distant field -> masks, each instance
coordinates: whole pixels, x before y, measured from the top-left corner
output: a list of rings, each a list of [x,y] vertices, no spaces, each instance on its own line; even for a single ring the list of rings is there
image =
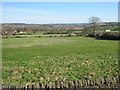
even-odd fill
[[[66,80],[67,81],[72,80],[86,79],[102,77],[107,76],[116,76],[119,74],[118,71],[118,41],[106,40],[95,40],[94,38],[84,37],[43,37],[39,38],[10,38],[4,39],[2,40],[3,46],[2,55],[3,61],[2,59],[3,76],[2,74],[3,81],[3,85],[7,85],[12,84],[10,85],[26,84],[44,82],[49,82],[49,81],[53,82],[58,81],[62,81]]]
[[[4,35],[1,37],[6,38],[29,38],[33,37],[31,38],[35,37],[33,38],[40,37],[68,37],[69,35],[74,36],[80,36],[84,35],[83,32],[84,31],[72,31],[68,33],[64,34],[60,34],[63,32],[68,32],[66,31],[61,31],[60,33],[60,30],[58,34],[54,33],[58,31],[49,31],[49,32],[53,32],[53,34],[44,34],[48,32],[47,31],[37,31],[39,32],[31,33],[33,32],[29,33],[17,33],[14,35],[9,35],[11,34],[7,35]],[[120,31],[106,31],[108,32],[112,32],[110,33],[114,32],[118,33]],[[105,31],[96,31],[96,33],[104,32],[105,34]]]
[[[4,35],[1,37],[6,38],[25,38],[38,37],[67,37],[69,35],[75,36],[80,35],[82,35],[82,31],[72,31],[71,33],[67,33],[67,31],[61,31],[60,33],[60,30],[57,34],[57,31],[37,31],[39,32],[31,33],[33,32],[29,33],[17,33],[14,35],[9,35],[11,34],[7,35]],[[44,34],[49,32],[50,33],[54,33],[52,34]],[[64,32],[64,34],[60,34],[63,33]]]

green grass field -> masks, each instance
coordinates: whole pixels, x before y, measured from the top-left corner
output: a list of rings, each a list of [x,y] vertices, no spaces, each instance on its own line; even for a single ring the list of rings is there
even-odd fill
[[[98,78],[106,76],[117,76],[119,72],[118,67],[118,41],[106,40],[95,40],[94,38],[84,37],[42,37],[40,38],[11,38],[3,39],[2,42],[2,47],[3,45],[2,51],[3,55],[2,56],[3,60],[2,61],[3,77],[2,75],[3,81],[3,85],[7,85],[12,84],[10,85],[27,84],[34,83],[47,82],[51,82],[75,80],[86,79],[94,78]]]

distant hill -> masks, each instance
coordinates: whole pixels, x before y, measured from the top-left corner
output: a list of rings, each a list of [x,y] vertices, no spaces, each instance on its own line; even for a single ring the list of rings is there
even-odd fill
[[[41,25],[88,25],[90,23],[50,23],[52,24],[39,24]],[[17,25],[26,25],[24,24],[28,25],[31,25],[31,24],[24,23],[1,23],[4,24]],[[32,25],[40,25],[38,24],[32,24]]]
[[[56,24],[51,24],[54,25],[88,25],[90,23],[58,23]]]
[[[25,23],[2,23],[0,24],[5,24],[16,25],[25,25]]]

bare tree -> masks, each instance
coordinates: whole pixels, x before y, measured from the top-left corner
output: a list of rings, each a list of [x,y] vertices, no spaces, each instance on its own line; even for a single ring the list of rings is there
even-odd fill
[[[95,16],[89,18],[89,23],[91,24],[93,31],[93,33],[91,34],[95,35],[96,27],[97,29],[97,24],[100,20],[100,18],[98,17],[93,17]]]

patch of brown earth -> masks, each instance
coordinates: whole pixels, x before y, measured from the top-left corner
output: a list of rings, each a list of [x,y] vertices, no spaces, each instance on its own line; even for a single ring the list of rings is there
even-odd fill
[[[33,45],[17,45],[15,46],[8,46],[5,48],[14,48],[25,47],[31,47]]]

